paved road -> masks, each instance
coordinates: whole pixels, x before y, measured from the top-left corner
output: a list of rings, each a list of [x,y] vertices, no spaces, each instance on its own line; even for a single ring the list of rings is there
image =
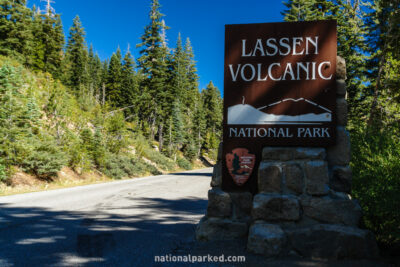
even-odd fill
[[[0,197],[0,267],[7,266],[86,266],[191,266],[191,263],[154,263],[154,256],[184,256],[189,254],[193,256],[243,256],[247,257],[245,263],[230,263],[206,262],[195,264],[197,266],[257,266],[263,267],[300,266],[352,266],[387,266],[381,262],[353,261],[332,262],[294,258],[276,259],[267,259],[246,252],[246,240],[218,242],[196,242],[194,238],[195,226],[205,212],[207,204],[207,194],[212,172],[211,168],[175,174],[142,178],[42,192],[3,197]]]
[[[0,197],[0,266],[151,266],[154,262],[154,256],[172,253],[184,243],[193,241],[195,225],[205,212],[212,168],[176,174],[142,178],[42,192]]]

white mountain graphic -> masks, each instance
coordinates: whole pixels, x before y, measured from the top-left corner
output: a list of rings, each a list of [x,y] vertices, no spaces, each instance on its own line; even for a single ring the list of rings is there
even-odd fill
[[[248,125],[271,124],[318,124],[324,122],[330,122],[332,119],[332,115],[330,110],[311,101],[303,98],[296,99],[288,98],[257,109],[250,105],[246,104],[240,104],[232,106],[228,108],[228,116],[227,123],[230,124]],[[317,107],[326,112],[319,114],[311,113],[295,115],[279,115],[271,114],[260,111],[265,108],[276,105],[287,101],[291,101],[295,102],[304,101],[308,103]]]

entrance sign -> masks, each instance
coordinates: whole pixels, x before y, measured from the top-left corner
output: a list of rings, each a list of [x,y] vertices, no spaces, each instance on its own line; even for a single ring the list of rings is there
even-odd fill
[[[336,20],[321,21],[225,25],[224,101],[223,140],[223,190],[237,190],[256,191],[256,174],[251,171],[258,167],[262,148],[266,146],[311,146],[326,147],[334,144],[335,140],[336,79],[335,74],[337,49]],[[252,159],[242,155],[254,155]],[[248,163],[241,163],[248,159]]]

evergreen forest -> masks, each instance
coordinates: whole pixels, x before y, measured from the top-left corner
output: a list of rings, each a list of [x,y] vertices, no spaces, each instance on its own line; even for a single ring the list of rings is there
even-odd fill
[[[285,21],[303,21],[333,19],[337,21],[338,55],[346,60],[347,79],[346,83],[349,118],[348,128],[350,132],[352,156],[351,166],[353,174],[352,189],[352,194],[360,203],[363,209],[363,226],[372,230],[383,248],[381,252],[397,256],[400,248],[400,210],[398,206],[400,202],[400,0],[378,0],[372,1],[352,0],[289,0],[284,2],[286,9],[281,12]]]
[[[179,169],[192,169],[195,164],[199,165],[199,158],[206,162],[212,161],[216,156],[221,134],[222,102],[219,90],[210,81],[207,87],[200,91],[193,48],[189,39],[183,40],[179,34],[174,49],[166,45],[166,27],[158,0],[152,0],[148,23],[136,47],[141,56],[135,61],[129,49],[123,55],[119,47],[109,59],[101,60],[92,45],[88,46],[85,37],[85,30],[78,15],[74,19],[68,35],[64,36],[60,15],[55,13],[51,7],[42,12],[35,7],[28,8],[25,0],[2,1],[0,6],[0,180],[6,182],[18,171],[29,173],[41,179],[50,181],[65,165],[80,174],[89,171],[96,171],[114,179],[161,173]]]

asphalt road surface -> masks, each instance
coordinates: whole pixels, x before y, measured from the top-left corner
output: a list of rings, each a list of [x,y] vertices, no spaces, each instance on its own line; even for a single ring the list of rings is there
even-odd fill
[[[175,256],[201,256],[204,261],[193,265],[200,266],[385,266],[380,263],[363,261],[337,262],[315,261],[299,259],[268,259],[245,252],[246,240],[218,242],[196,242],[194,238],[196,225],[205,212],[207,204],[207,191],[209,190],[212,168],[174,174],[149,177],[63,189],[10,196],[0,197],[0,267],[7,266],[125,266],[192,266],[190,262],[155,262],[155,256],[163,257],[167,261]],[[220,257],[224,255],[226,261],[228,256],[246,256],[246,263],[218,262],[208,257],[208,255]]]
[[[195,226],[205,212],[212,168],[175,174],[141,178],[63,189],[10,196],[0,197],[0,266],[150,266],[154,264],[154,256],[171,254],[181,243],[193,240]]]

